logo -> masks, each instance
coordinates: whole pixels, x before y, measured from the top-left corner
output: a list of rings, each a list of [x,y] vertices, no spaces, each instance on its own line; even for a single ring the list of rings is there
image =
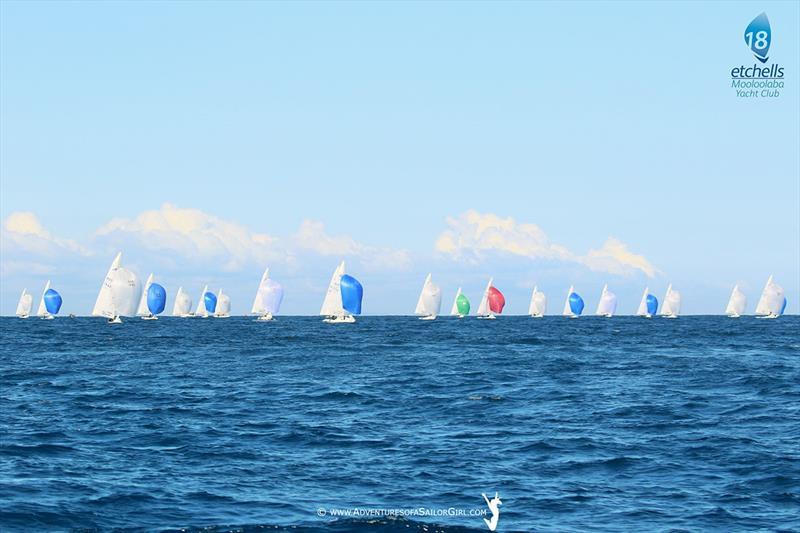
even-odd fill
[[[745,30],[744,39],[748,47],[760,62],[766,63],[768,59],[768,55],[771,43],[771,28],[766,13],[763,12],[752,20]]]
[[[482,495],[492,514],[491,519],[483,519],[487,526],[490,531],[495,531],[497,527],[499,519],[500,512],[499,507],[502,503],[497,492],[496,492],[494,497],[490,501],[484,492]]]

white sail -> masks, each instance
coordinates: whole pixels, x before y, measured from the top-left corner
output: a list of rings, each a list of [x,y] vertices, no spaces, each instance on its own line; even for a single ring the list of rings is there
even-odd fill
[[[222,289],[219,289],[217,297],[217,302],[215,312],[215,316],[220,317],[229,317],[230,315],[231,303],[229,295],[223,293]]]
[[[188,316],[191,312],[192,302],[190,296],[179,287],[176,295],[172,313],[173,316],[183,317]]]
[[[138,276],[121,265],[121,251],[115,258],[100,289],[92,314],[94,316],[104,316],[108,318],[115,318],[121,316],[134,316],[140,296],[140,282]]]
[[[490,278],[484,291],[477,311],[477,316],[487,316],[491,314],[489,309],[488,302],[488,294],[493,282],[493,278]]]
[[[341,277],[345,274],[345,263],[343,260],[335,270],[330,281],[322,306],[319,314],[326,316],[344,316],[345,312],[342,305],[342,300],[340,286]]]
[[[27,289],[23,289],[16,310],[16,316],[21,317],[29,317],[32,307],[32,295],[25,290]]]
[[[571,294],[574,292],[574,287],[575,286],[571,285],[568,291],[564,306],[563,313],[561,313],[565,316],[572,316],[573,314],[571,310],[569,298],[570,299]]]
[[[649,293],[649,287],[645,287],[639,306],[637,310],[636,315],[641,316],[648,316],[647,309],[647,297]]]
[[[440,287],[432,282],[430,272],[424,282],[415,310],[415,314],[434,317],[439,314],[441,307],[441,300],[442,296]]]
[[[195,312],[195,316],[205,317],[209,316],[208,312],[205,306],[205,295],[208,290],[208,285],[205,285],[202,291],[198,300],[198,304]]]
[[[603,288],[600,299],[597,306],[596,315],[610,317],[615,314],[617,305],[617,298],[615,294],[608,290],[607,283]]]
[[[260,281],[250,312],[253,314],[263,315],[267,312],[264,306],[264,294],[269,288],[267,282],[269,279],[269,268],[266,268]]]
[[[154,275],[152,272],[148,277],[143,288],[142,294],[139,303],[137,310],[137,316],[146,316],[151,315],[147,303],[147,295],[149,287],[153,283]]]
[[[460,286],[458,289],[451,308],[450,315],[453,316],[459,316],[460,314],[458,311],[458,307],[457,305],[458,301],[458,297],[462,294],[462,290]]]
[[[669,284],[662,304],[661,313],[662,316],[676,317],[680,315],[681,297],[679,292],[673,289],[671,284]]]
[[[733,289],[725,311],[726,315],[734,317],[740,316],[745,312],[747,300],[745,295],[736,284]]]
[[[40,301],[37,312],[37,317],[44,317],[48,315],[45,304],[44,300],[44,296],[47,291],[50,287],[52,281],[48,280],[44,289],[41,296]]]
[[[784,295],[784,289],[773,281],[773,276],[770,276],[763,290],[754,314],[761,316],[778,316],[783,305]]]
[[[532,293],[529,309],[529,315],[533,317],[541,317],[545,314],[546,306],[546,299],[544,293],[538,290],[538,286],[535,286]]]

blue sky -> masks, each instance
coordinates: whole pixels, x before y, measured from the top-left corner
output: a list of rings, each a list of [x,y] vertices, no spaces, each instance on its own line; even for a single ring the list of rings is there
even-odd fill
[[[432,271],[449,304],[459,284],[476,301],[488,275],[507,296],[509,313],[525,313],[534,282],[550,296],[550,312],[559,310],[569,284],[575,284],[592,311],[605,281],[620,296],[620,312],[633,312],[645,284],[660,296],[670,281],[682,291],[686,313],[721,313],[734,282],[746,289],[750,313],[769,273],[785,287],[793,314],[800,309],[800,146],[798,4],[790,2],[682,3],[190,3],[88,3],[0,2],[0,217],[3,221],[0,312],[11,314],[22,287],[38,292],[49,277],[65,298],[64,313],[87,314],[116,249],[124,250],[126,263],[144,277],[153,269],[172,297],[179,284],[196,293],[205,282],[231,293],[234,313],[247,311],[264,265],[286,286],[285,313],[316,314],[331,272],[342,257],[365,286],[366,313],[411,313],[425,274]],[[774,30],[769,60],[785,67],[785,87],[775,99],[738,99],[730,85],[730,69],[755,63],[743,39],[744,27],[764,10]]]

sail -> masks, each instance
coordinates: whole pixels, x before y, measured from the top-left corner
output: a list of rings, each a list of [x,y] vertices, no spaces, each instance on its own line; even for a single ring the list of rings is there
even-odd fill
[[[50,284],[52,283],[48,280],[44,289],[41,296],[40,301],[37,312],[37,317],[43,317],[47,315],[44,297],[47,292],[50,288]]]
[[[458,289],[451,308],[450,315],[454,316],[459,314],[458,303],[459,298],[462,294],[462,291],[460,286]]]
[[[787,298],[785,297],[784,296],[783,301],[780,310],[778,314],[779,315],[783,315],[787,306],[788,302]]]
[[[18,316],[29,316],[32,308],[32,295],[24,288],[21,294],[15,314]]]
[[[567,297],[565,301],[564,308],[562,313],[564,316],[568,316],[572,314],[570,306],[570,296],[573,294],[574,290],[574,286],[571,285],[568,291]]]
[[[62,303],[62,298],[58,292],[51,288],[45,292],[43,298],[46,310],[48,314],[54,315],[58,313],[61,307]]]
[[[731,316],[739,316],[745,313],[746,305],[746,296],[739,288],[737,283],[733,289],[728,303],[725,310],[725,314]]]
[[[415,310],[415,314],[422,315],[435,316],[439,314],[441,307],[441,302],[442,296],[440,287],[431,281],[431,274],[428,274],[423,285]]]
[[[470,309],[470,303],[467,297],[463,294],[459,294],[456,300],[457,311],[459,315],[464,316],[469,315]]]
[[[341,279],[345,272],[345,263],[343,260],[335,270],[332,276],[320,311],[320,315],[331,316],[342,316],[345,314],[342,305],[342,298],[340,286]]]
[[[348,312],[356,315],[361,313],[361,309],[363,296],[363,288],[359,281],[350,275],[343,275],[340,280],[340,288],[342,304],[343,309]]]
[[[646,299],[646,313],[649,315],[655,315],[657,311],[658,307],[658,301],[656,297],[652,294],[647,294]]]
[[[140,281],[137,275],[121,265],[122,252],[115,257],[102,285],[92,312],[92,316],[104,316],[108,318],[113,318],[119,316],[134,316],[140,296]]]
[[[617,305],[617,297],[613,292],[609,291],[607,285],[604,285],[599,302],[597,307],[596,314],[603,316],[612,316],[615,314]]]
[[[196,316],[207,317],[209,312],[206,310],[205,297],[208,291],[208,285],[205,285],[202,291],[198,300],[198,304],[195,313]]]
[[[216,301],[215,312],[216,316],[221,316],[225,317],[230,315],[231,304],[230,297],[226,294],[223,293],[222,289],[219,289]]]
[[[647,307],[647,297],[649,293],[649,287],[645,287],[640,303],[637,310],[636,315],[640,316],[644,316],[648,314]]]
[[[253,303],[251,307],[251,314],[263,315],[267,313],[266,312],[263,302],[264,298],[263,293],[266,283],[269,279],[269,268],[266,268],[263,274],[255,295]]]
[[[260,305],[262,314],[278,314],[282,301],[284,293],[283,287],[278,283],[270,279],[268,279],[263,282],[259,292],[261,299]]]
[[[203,295],[202,305],[203,304],[205,315],[212,314],[216,313],[218,299],[216,295],[212,292],[208,291]]]
[[[535,286],[533,290],[530,304],[529,309],[529,315],[538,317],[545,315],[546,305],[546,299],[544,293],[538,290],[538,286]]]
[[[783,288],[774,282],[772,276],[770,276],[759,300],[756,310],[756,315],[779,315],[783,306],[784,292]]]
[[[485,316],[489,315],[489,304],[488,300],[489,290],[492,286],[493,278],[490,278],[484,291],[477,311],[477,316]]]
[[[584,308],[584,302],[581,296],[575,292],[572,292],[569,297],[569,304],[571,313],[575,316],[580,316]]]
[[[164,311],[166,304],[166,291],[164,287],[157,283],[151,283],[147,291],[147,307],[149,312],[154,315],[157,315]]]
[[[490,287],[488,291],[487,297],[490,311],[493,313],[501,314],[503,309],[505,305],[505,299],[503,295],[499,290],[494,287]]]
[[[191,312],[192,302],[191,297],[187,293],[183,291],[182,287],[179,287],[176,295],[172,313],[173,316],[183,316],[187,315]]]
[[[670,284],[665,295],[662,307],[661,314],[667,316],[678,316],[680,312],[681,296],[679,292],[672,289],[672,285]]]
[[[142,294],[139,303],[136,314],[139,316],[144,316],[150,314],[147,303],[148,293],[149,288],[153,282],[154,276],[152,272],[148,277],[143,288]]]

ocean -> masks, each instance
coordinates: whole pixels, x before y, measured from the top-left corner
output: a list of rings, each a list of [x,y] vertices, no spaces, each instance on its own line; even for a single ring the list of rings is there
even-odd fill
[[[484,519],[492,516],[482,495],[501,498],[497,531],[800,530],[800,316],[784,316],[777,320],[716,317],[582,319],[501,317],[494,321],[367,316],[354,324],[324,325],[318,317],[281,317],[268,324],[250,318],[127,320],[121,325],[107,325],[103,319],[0,319],[0,531],[98,529],[242,531],[490,531]]]

